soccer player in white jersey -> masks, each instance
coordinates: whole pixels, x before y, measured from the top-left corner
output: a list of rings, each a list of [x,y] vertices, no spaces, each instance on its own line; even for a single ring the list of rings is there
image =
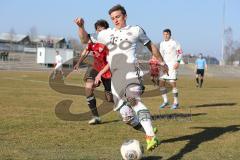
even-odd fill
[[[59,51],[56,51],[55,61],[55,65],[53,74],[52,79],[55,79],[55,77],[58,71],[61,73],[62,77],[62,79],[64,79],[63,66],[62,58],[60,54],[59,55]]]
[[[114,110],[119,111],[124,121],[128,124],[134,127],[142,127],[146,134],[147,150],[151,150],[158,146],[159,142],[155,135],[154,130],[152,126],[151,117],[150,113],[146,106],[141,102],[140,96],[143,91],[143,87],[140,81],[140,77],[135,75],[139,75],[138,69],[136,66],[136,50],[139,43],[141,43],[145,45],[160,62],[162,68],[166,73],[168,69],[161,56],[157,48],[150,40],[146,35],[143,29],[138,26],[131,26],[126,24],[127,17],[126,10],[120,5],[116,5],[109,10],[109,14],[115,27],[116,28],[111,29],[103,30],[95,37],[98,42],[107,45],[109,49],[109,54],[107,58],[108,63],[95,79],[96,83],[98,82],[100,76],[109,66],[112,73],[112,91],[114,98],[115,107]],[[75,21],[79,28],[79,37],[83,43],[87,43],[89,39],[88,35],[84,28],[84,22],[82,18],[77,18]]]
[[[160,108],[164,108],[169,105],[169,103],[167,95],[166,80],[167,82],[168,80],[172,87],[172,90],[174,101],[171,108],[173,109],[177,109],[179,107],[178,96],[178,91],[176,83],[177,77],[177,70],[179,67],[180,62],[182,58],[182,50],[180,44],[176,41],[171,38],[171,30],[169,29],[165,29],[164,31],[163,29],[163,34],[164,42],[163,40],[160,44],[160,52],[165,62],[168,66],[169,67],[169,71],[168,74],[166,74],[160,73],[159,83],[160,89],[163,99],[164,102],[160,105]]]

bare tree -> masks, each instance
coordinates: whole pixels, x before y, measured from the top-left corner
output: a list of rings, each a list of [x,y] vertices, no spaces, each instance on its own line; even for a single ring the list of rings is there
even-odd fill
[[[82,51],[84,47],[77,39],[70,37],[69,39],[68,37],[68,42],[70,46],[70,48],[72,48],[77,51]]]
[[[234,60],[239,61],[240,61],[240,48],[239,48],[235,50],[234,56]]]
[[[240,63],[240,48],[236,48],[238,49],[235,49],[233,54],[228,58],[228,61],[232,63],[230,64],[233,64],[233,61],[239,61]]]
[[[227,27],[229,28],[225,29],[224,34],[225,43],[224,50],[224,59],[227,65],[228,64],[232,64],[233,58],[232,60],[232,55],[234,52],[234,48],[233,44],[234,46],[233,36],[233,32],[231,27]]]

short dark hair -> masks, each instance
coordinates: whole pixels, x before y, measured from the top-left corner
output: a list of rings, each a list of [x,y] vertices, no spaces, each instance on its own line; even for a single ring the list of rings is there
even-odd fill
[[[109,10],[108,14],[109,13],[110,16],[111,14],[111,13],[115,11],[120,10],[123,15],[127,15],[125,8],[119,4],[114,6]]]
[[[164,29],[163,32],[166,32],[170,34],[171,37],[171,30],[169,29]]]
[[[98,20],[94,25],[95,25],[95,30],[97,30],[97,27],[100,26],[105,28],[105,29],[109,28],[109,25],[107,21],[102,19]]]

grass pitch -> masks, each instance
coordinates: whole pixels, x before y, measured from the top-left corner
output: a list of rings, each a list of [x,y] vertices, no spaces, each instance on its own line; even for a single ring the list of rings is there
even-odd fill
[[[70,112],[76,115],[89,111],[84,96],[59,93],[55,91],[49,86],[48,77],[51,73],[43,72],[34,72],[0,71],[0,160],[12,159],[21,160],[27,159],[42,160],[63,159],[67,160],[71,159],[94,160],[121,160],[120,147],[124,140],[129,139],[138,139],[146,149],[144,134],[136,131],[122,122],[118,114],[112,111],[102,116],[103,124],[93,126],[89,126],[86,121],[69,121],[60,119],[56,116],[55,111],[56,104],[64,99],[68,99],[73,101]],[[204,83],[204,87],[200,89],[195,87],[194,77],[187,77],[181,76],[178,81],[179,94],[181,109],[173,111],[166,109],[159,111],[158,107],[162,102],[161,96],[149,97],[143,98],[144,103],[149,107],[154,119],[153,124],[157,127],[159,131],[157,135],[162,142],[160,146],[152,152],[145,152],[145,159],[153,160],[164,159],[175,160],[173,159],[196,160],[216,160],[223,159],[234,160],[239,159],[240,137],[240,79],[232,79],[207,77]],[[73,84],[79,87],[83,85],[82,74],[73,73],[70,78],[66,78],[66,83]],[[98,99],[98,104],[102,103],[102,99]],[[170,92],[168,97],[173,97]],[[148,89],[154,86],[147,86]]]

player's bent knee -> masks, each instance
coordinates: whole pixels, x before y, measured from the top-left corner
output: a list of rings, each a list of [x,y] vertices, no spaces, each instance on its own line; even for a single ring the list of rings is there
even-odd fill
[[[119,112],[120,112],[122,119],[124,123],[130,125],[134,127],[135,126],[139,123],[137,118],[132,109],[132,108],[126,105],[122,107]]]
[[[142,94],[144,90],[144,86],[143,86],[139,84],[133,84],[135,83],[131,84],[126,88],[125,94],[127,102],[128,105],[132,107],[136,106],[139,101],[140,101],[140,97]]]
[[[176,87],[172,89],[172,92],[174,97],[178,97],[178,89]]]

